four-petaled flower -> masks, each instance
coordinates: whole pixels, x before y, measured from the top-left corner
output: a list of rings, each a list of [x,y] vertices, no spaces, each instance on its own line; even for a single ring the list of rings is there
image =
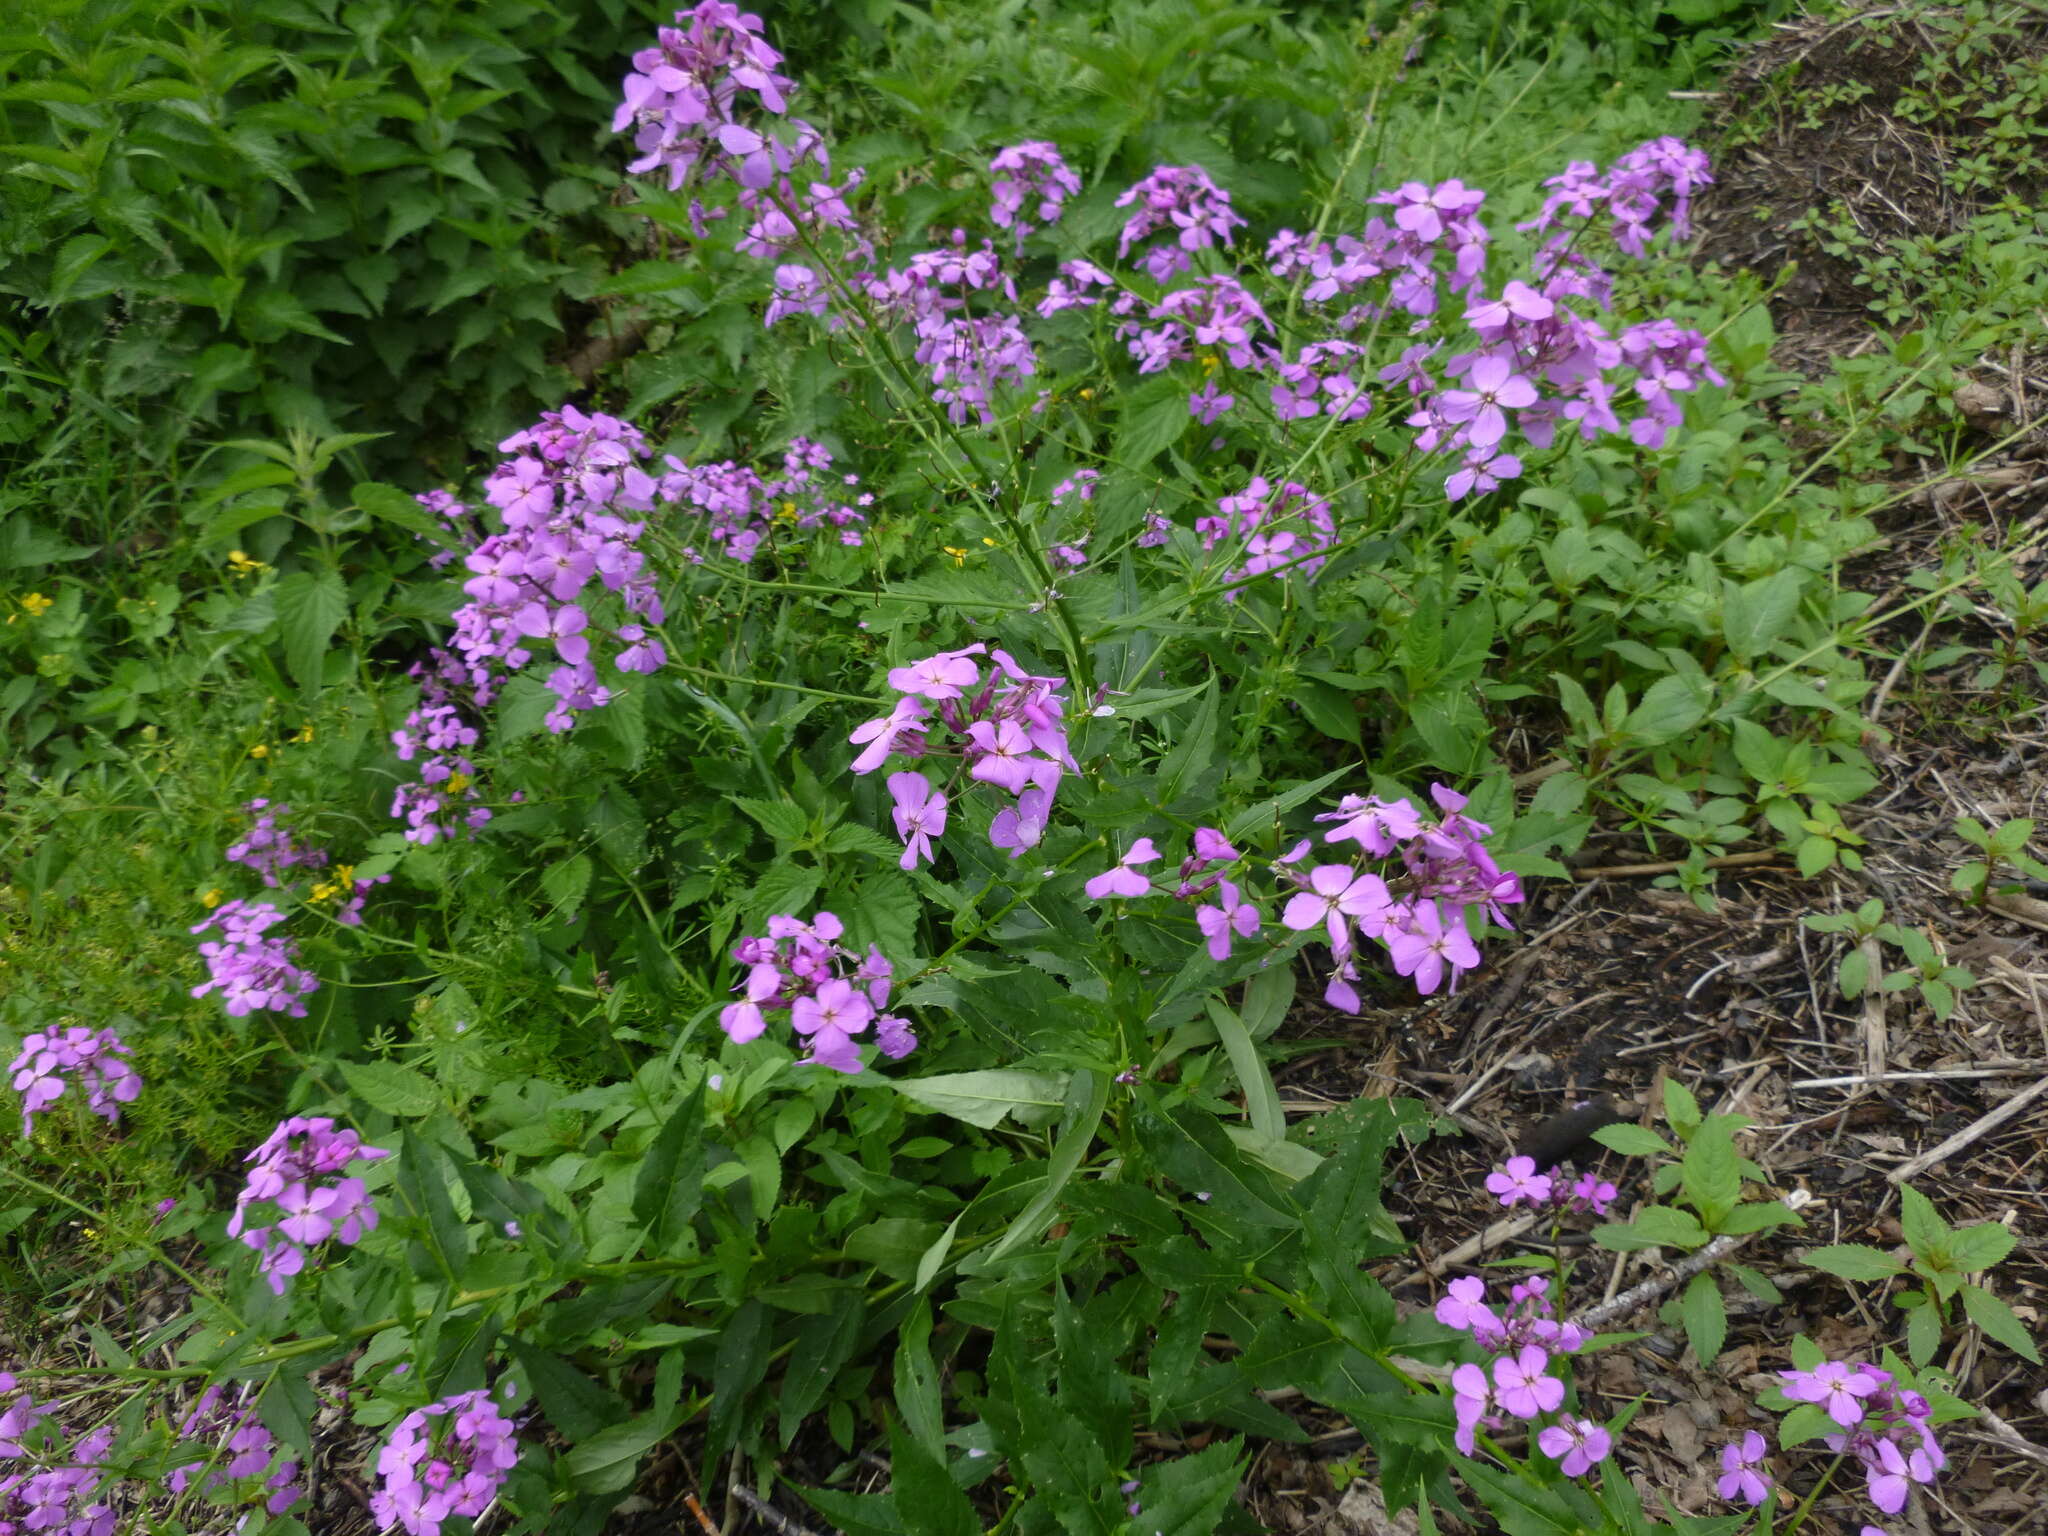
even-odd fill
[[[929,862],[933,859],[932,840],[944,833],[947,823],[948,797],[933,788],[923,773],[905,771],[890,776],[885,783],[894,801],[893,816],[898,833],[906,845],[898,864],[906,871],[914,869],[919,861]]]
[[[1091,900],[1102,900],[1112,895],[1135,897],[1149,895],[1151,888],[1150,880],[1133,866],[1155,861],[1160,857],[1150,837],[1139,837],[1116,865],[1085,882],[1084,890]]]
[[[1717,1483],[1717,1490],[1721,1498],[1731,1501],[1738,1499],[1751,1506],[1760,1505],[1768,1493],[1772,1479],[1760,1469],[1768,1451],[1768,1443],[1759,1431],[1746,1431],[1740,1442],[1731,1442],[1723,1447],[1720,1456],[1722,1471]]]
[[[1554,1182],[1550,1175],[1539,1173],[1534,1159],[1526,1156],[1517,1156],[1509,1159],[1504,1168],[1489,1174],[1484,1182],[1487,1190],[1497,1196],[1504,1207],[1511,1207],[1524,1201],[1537,1205],[1546,1204],[1551,1198]]]
[[[1219,902],[1215,905],[1204,905],[1196,910],[1197,925],[1208,940],[1208,949],[1212,958],[1220,962],[1229,959],[1233,933],[1248,938],[1260,932],[1261,918],[1258,909],[1251,903],[1241,900],[1238,886],[1226,879],[1219,883]]]
[[[1538,1447],[1547,1455],[1560,1462],[1560,1468],[1567,1477],[1580,1477],[1608,1456],[1613,1446],[1612,1434],[1604,1427],[1584,1418],[1567,1418],[1542,1429],[1537,1436]]]
[[[1504,1356],[1494,1362],[1493,1379],[1497,1400],[1506,1412],[1518,1418],[1529,1419],[1540,1413],[1556,1411],[1562,1404],[1565,1392],[1564,1381],[1547,1373],[1549,1355],[1539,1347],[1530,1344],[1512,1356]]]

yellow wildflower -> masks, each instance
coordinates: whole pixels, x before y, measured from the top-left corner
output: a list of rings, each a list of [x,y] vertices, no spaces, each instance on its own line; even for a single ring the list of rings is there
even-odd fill
[[[354,883],[353,865],[337,865],[332,871],[330,877],[314,885],[310,894],[310,899],[317,902],[330,900],[340,896],[352,894]]]
[[[1221,361],[1218,355],[1212,352],[1199,353],[1198,360],[1205,375],[1211,375],[1220,367]]]
[[[53,606],[53,600],[39,592],[32,592],[21,599],[21,606],[33,618],[39,618]]]
[[[448,794],[452,795],[461,794],[468,788],[472,781],[469,775],[458,771],[450,774],[444,786]]]
[[[969,552],[967,549],[950,546],[942,546],[943,552],[951,556],[956,567],[963,566]]]
[[[314,726],[310,722],[302,725],[290,739],[293,744],[309,744],[314,740],[315,732]]]
[[[1084,400],[1092,400],[1095,396],[1095,392],[1089,388],[1084,388],[1078,391],[1079,397]]]
[[[266,759],[270,754],[271,750],[269,746],[261,742],[249,748],[248,755],[255,759]]]
[[[217,887],[208,890],[200,898],[203,907],[210,910],[218,906],[224,898],[224,891]]]
[[[270,568],[266,563],[254,559],[239,549],[233,549],[228,556],[228,563],[236,576],[248,575]]]

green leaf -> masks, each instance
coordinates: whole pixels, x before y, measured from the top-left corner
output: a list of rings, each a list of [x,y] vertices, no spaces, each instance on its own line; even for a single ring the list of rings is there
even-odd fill
[[[945,1456],[944,1417],[939,1376],[928,1347],[933,1323],[929,1302],[920,1297],[900,1329],[894,1362],[894,1394],[897,1408],[913,1442],[931,1456]]]
[[[909,1536],[982,1536],[984,1525],[971,1502],[955,1481],[944,1463],[942,1439],[935,1452],[932,1444],[891,1426],[891,1491],[899,1515]]]
[[[1247,1118],[1257,1135],[1277,1142],[1285,1140],[1287,1126],[1277,1090],[1243,1021],[1220,999],[1207,1000],[1206,1008],[1244,1093]]]
[[[281,1444],[303,1457],[311,1452],[311,1426],[319,1406],[308,1372],[286,1366],[278,1369],[259,1395],[256,1406],[259,1419]]]
[[[1671,675],[1660,679],[1649,688],[1627,718],[1624,731],[1635,744],[1655,746],[1670,741],[1695,727],[1705,717],[1712,700],[1712,691],[1704,679]]]
[[[358,508],[369,515],[403,528],[442,548],[459,549],[465,547],[443,524],[412,497],[397,487],[375,482],[356,483],[350,494]]]
[[[1543,1487],[1524,1476],[1506,1474],[1485,1463],[1467,1460],[1459,1462],[1457,1472],[1499,1523],[1506,1536],[1583,1536],[1586,1531],[1598,1528],[1597,1510],[1590,1520],[1566,1503],[1561,1490]]]
[[[1941,1322],[1936,1308],[1931,1305],[1923,1305],[1907,1312],[1906,1340],[1908,1356],[1916,1367],[1924,1367],[1932,1358],[1940,1342]]]
[[[1946,1267],[1950,1229],[1935,1210],[1931,1202],[1909,1185],[1902,1185],[1900,1190],[1901,1200],[1901,1226],[1906,1242],[1919,1257],[1937,1260],[1939,1267]]]
[[[1721,1351],[1727,1333],[1727,1317],[1717,1278],[1711,1269],[1693,1276],[1681,1298],[1680,1312],[1688,1339],[1700,1364],[1709,1367]]]
[[[401,1119],[419,1119],[431,1114],[442,1100],[433,1082],[418,1071],[398,1064],[378,1061],[356,1062],[341,1061],[337,1064],[352,1093],[375,1109]]]
[[[1984,1223],[1956,1231],[1952,1234],[1949,1245],[1952,1268],[1961,1273],[1975,1273],[1989,1268],[2005,1259],[2015,1246],[2016,1238],[2010,1230],[1998,1223]]]
[[[1871,1246],[1856,1244],[1839,1244],[1810,1249],[1804,1256],[1804,1261],[1813,1267],[1847,1280],[1867,1282],[1884,1280],[1903,1272],[1903,1267],[1889,1255]]]
[[[1217,1441],[1196,1454],[1147,1466],[1140,1475],[1140,1488],[1134,1499],[1142,1506],[1146,1528],[1163,1536],[1211,1536],[1228,1510],[1243,1473],[1241,1441]]]
[[[778,1408],[780,1438],[785,1447],[791,1443],[806,1418],[816,1410],[859,1343],[866,1316],[865,1302],[857,1294],[823,1314],[807,1317],[798,1330],[783,1379]]]
[[[782,842],[802,841],[809,833],[809,817],[802,809],[790,802],[774,802],[738,796],[728,796],[731,801],[759,824],[772,838]]]
[[[1004,1069],[986,1070],[889,1081],[899,1094],[924,1109],[946,1114],[982,1129],[992,1129],[1008,1115],[1059,1108],[1068,1085],[1065,1075]]]
[[[406,1135],[396,1177],[397,1188],[414,1216],[424,1222],[428,1241],[441,1258],[451,1276],[459,1281],[472,1250],[466,1226],[458,1219],[449,1194],[445,1171],[449,1156],[435,1141],[410,1130]]]
[[[302,689],[309,691],[319,688],[323,675],[323,661],[333,635],[347,612],[347,591],[339,574],[331,570],[292,572],[279,579],[272,591],[288,668]]]
[[[1122,469],[1142,469],[1161,450],[1179,439],[1192,421],[1185,381],[1167,378],[1150,381],[1125,399],[1118,421],[1118,433],[1112,455]]]
[[[1046,1185],[993,1246],[974,1258],[977,1270],[998,1261],[1042,1231],[1062,1189],[1073,1176],[1089,1151],[1108,1105],[1110,1074],[1097,1070],[1081,1070],[1068,1084],[1068,1104],[1073,1112],[1049,1163]]]
[[[624,1418],[626,1404],[560,1356],[513,1336],[507,1341],[521,1372],[532,1387],[549,1423],[573,1444],[583,1442]]]
[[[701,1204],[705,1157],[704,1144],[703,1085],[701,1081],[675,1109],[645,1153],[634,1184],[632,1202],[633,1220],[649,1232],[649,1251],[658,1257],[670,1251],[688,1232]]]
[[[1615,1124],[1605,1126],[1593,1132],[1593,1139],[1603,1145],[1622,1154],[1655,1158],[1671,1156],[1674,1149],[1663,1138],[1647,1128],[1632,1124]]]
[[[542,888],[551,905],[553,916],[572,921],[580,911],[592,879],[594,865],[587,855],[579,853],[551,864],[541,877]]]
[[[757,1423],[760,1415],[749,1412],[750,1399],[764,1377],[770,1357],[771,1329],[770,1316],[763,1302],[749,1298],[734,1312],[722,1331],[712,1370],[712,1406],[707,1425],[705,1460],[715,1463],[734,1447],[742,1431]]]
[[[2036,1365],[2041,1364],[2041,1356],[2026,1328],[2007,1304],[1982,1287],[1965,1283],[1960,1292],[1965,1312],[1984,1333]]]
[[[562,1456],[562,1465],[573,1487],[590,1494],[619,1494],[633,1485],[640,1458],[671,1435],[682,1421],[685,1409],[681,1401],[658,1405],[631,1420],[604,1429],[570,1447]]]
[[[1650,1206],[1630,1223],[1604,1225],[1595,1230],[1594,1237],[1600,1245],[1615,1251],[1627,1251],[1660,1246],[1669,1246],[1687,1249],[1702,1246],[1710,1236],[1690,1212],[1664,1206]]]
[[[1722,617],[1724,634],[1731,652],[1745,666],[1750,666],[1786,635],[1797,612],[1802,588],[1808,577],[1806,572],[1790,567],[1742,585],[1724,581]]]
[[[1734,1147],[1733,1127],[1717,1119],[1702,1125],[1688,1145],[1681,1163],[1681,1181],[1686,1194],[1707,1227],[1715,1228],[1740,1200],[1742,1184],[1741,1161]]]

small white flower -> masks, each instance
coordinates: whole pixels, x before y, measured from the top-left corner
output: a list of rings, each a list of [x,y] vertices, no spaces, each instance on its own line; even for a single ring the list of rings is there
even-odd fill
[[[1090,713],[1096,718],[1107,718],[1116,715],[1116,710],[1114,706],[1103,704],[1095,707]]]

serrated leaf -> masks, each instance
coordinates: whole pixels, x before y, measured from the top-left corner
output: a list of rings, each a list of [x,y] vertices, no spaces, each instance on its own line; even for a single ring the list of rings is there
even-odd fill
[[[2041,1357],[2033,1340],[2025,1327],[2007,1304],[1982,1287],[1965,1284],[1960,1293],[1965,1312],[1983,1332],[2036,1365],[2041,1364]]]
[[[272,590],[278,626],[289,670],[302,689],[315,690],[322,680],[324,657],[335,632],[347,612],[347,590],[338,572],[324,570],[291,572],[279,579]]]
[[[1807,1250],[1803,1260],[1813,1267],[1847,1280],[1869,1282],[1887,1279],[1902,1272],[1902,1266],[1889,1255],[1871,1246],[1856,1244],[1838,1244]]]
[[[1067,1084],[1066,1075],[1005,1069],[985,1070],[890,1081],[900,1095],[922,1108],[948,1115],[983,1129],[992,1129],[1010,1114],[1058,1108],[1063,1102]]]
[[[417,1119],[431,1114],[441,1101],[439,1093],[430,1079],[414,1069],[395,1063],[377,1061],[357,1062],[342,1061],[337,1064],[351,1091],[373,1108],[398,1118]]]
[[[1727,1334],[1727,1316],[1717,1277],[1712,1269],[1694,1275],[1680,1299],[1680,1313],[1688,1339],[1700,1364],[1709,1367],[1719,1354]]]
[[[809,833],[809,817],[801,808],[787,801],[771,801],[730,795],[729,800],[762,827],[774,839],[784,842],[800,841]]]
[[[1674,1150],[1663,1138],[1647,1128],[1631,1124],[1616,1124],[1602,1127],[1593,1132],[1593,1139],[1602,1145],[1625,1155],[1652,1157],[1669,1157]]]
[[[1900,1190],[1901,1202],[1901,1224],[1904,1237],[1915,1253],[1923,1257],[1946,1259],[1950,1230],[1927,1198],[1909,1185],[1902,1185]]]
[[[1966,1274],[1985,1270],[2000,1262],[2009,1255],[2016,1243],[2015,1234],[1999,1223],[1984,1223],[1955,1231],[1950,1238],[1949,1247],[1952,1268]]]

